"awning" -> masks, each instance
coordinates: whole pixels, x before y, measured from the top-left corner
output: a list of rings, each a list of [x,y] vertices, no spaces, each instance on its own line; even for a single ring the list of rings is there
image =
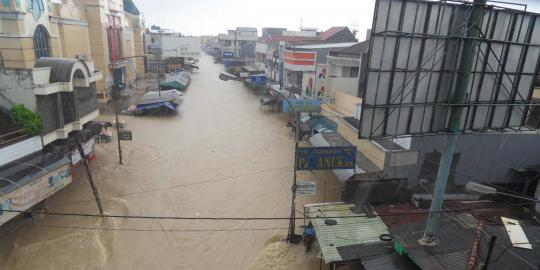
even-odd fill
[[[353,145],[349,142],[338,133],[334,132],[330,132],[328,133],[318,133],[309,138],[309,142],[316,147],[331,146],[351,146]],[[335,174],[339,181],[344,182],[354,177],[356,173],[363,173],[366,172],[357,165],[356,166],[356,171],[353,169],[349,169],[333,170],[334,175]]]
[[[349,252],[359,248],[359,247],[384,243],[391,243],[380,240],[381,234],[389,234],[388,228],[378,216],[367,217],[362,213],[355,213],[350,210],[356,207],[354,204],[347,204],[340,202],[332,203],[310,204],[305,206],[305,214],[311,221],[314,227],[317,240],[321,250],[322,258],[326,264],[347,261],[362,261],[361,253],[355,252]],[[329,219],[336,221],[336,225],[326,225]],[[332,217],[347,217],[345,218],[330,218]],[[328,220],[324,217],[330,217]]]

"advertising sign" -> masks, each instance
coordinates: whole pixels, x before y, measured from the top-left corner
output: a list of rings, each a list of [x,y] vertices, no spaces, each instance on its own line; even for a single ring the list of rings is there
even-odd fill
[[[294,107],[296,113],[304,112],[305,113],[320,112],[321,110],[321,100],[317,99],[289,99],[290,102]],[[288,102],[283,102],[282,108],[283,112],[289,112],[289,106]]]
[[[250,77],[251,83],[258,85],[263,85],[263,86],[267,84],[267,78],[266,74],[259,74],[255,75],[251,75]]]
[[[296,190],[297,194],[302,195],[315,195],[316,193],[316,183],[314,182],[297,182],[296,186],[297,188]]]
[[[234,53],[232,52],[223,52],[223,57],[221,58],[226,59],[234,59]]]
[[[297,149],[296,158],[297,170],[313,170],[348,169],[354,169],[356,165],[356,147],[354,146],[337,147],[333,146],[329,146],[327,147],[302,147]]]
[[[91,138],[90,140],[82,144],[82,145],[85,157],[86,156],[94,150],[95,143],[94,138]],[[80,154],[78,149],[74,149],[76,150],[72,150],[70,154],[72,163],[74,165],[78,163],[81,159]]]
[[[119,132],[119,136],[120,140],[128,141],[132,141],[132,131],[128,130],[124,130]]]
[[[18,215],[18,213],[12,212],[7,212],[2,210],[18,210],[22,211],[26,210],[50,196],[70,183],[71,183],[72,179],[70,171],[70,165],[66,164],[56,169],[41,177],[34,180],[27,184],[20,187],[9,193],[0,196],[0,225],[8,221]]]
[[[163,58],[174,57],[200,58],[200,53],[201,43],[200,38],[196,37],[182,37],[175,35],[163,35],[161,38],[162,50]]]

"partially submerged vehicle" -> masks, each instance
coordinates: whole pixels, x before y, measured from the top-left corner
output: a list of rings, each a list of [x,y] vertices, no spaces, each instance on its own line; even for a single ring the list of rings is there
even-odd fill
[[[174,89],[176,90],[183,91],[188,87],[191,80],[191,75],[186,71],[180,71],[180,72],[168,75],[164,82],[160,84],[161,89],[166,90],[170,90]]]
[[[138,99],[135,105],[130,108],[130,109],[135,115],[139,115],[143,114],[163,112],[167,113],[176,112],[177,108],[182,103],[183,97],[182,99],[183,93],[175,89],[171,89],[173,90],[150,91],[145,94]]]

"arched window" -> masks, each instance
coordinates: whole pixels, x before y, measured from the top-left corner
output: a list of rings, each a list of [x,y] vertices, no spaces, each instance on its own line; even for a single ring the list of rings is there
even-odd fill
[[[121,58],[123,57],[123,50],[122,33],[123,33],[122,28],[118,28],[120,29],[117,29],[117,47],[118,57]]]
[[[48,32],[46,28],[42,25],[38,25],[34,33],[33,38],[33,43],[35,55],[35,58],[38,59],[42,57],[49,57],[51,56],[50,37]]]
[[[109,52],[109,57],[110,61],[115,61],[115,47],[114,42],[115,38],[113,29],[110,25],[107,29],[107,33]]]
[[[110,61],[113,62],[122,58],[122,30],[121,28],[117,28],[113,26],[109,26],[107,29],[107,35],[108,39],[109,51]]]

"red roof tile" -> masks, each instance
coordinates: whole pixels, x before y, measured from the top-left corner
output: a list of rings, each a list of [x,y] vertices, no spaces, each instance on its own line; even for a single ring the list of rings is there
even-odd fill
[[[348,27],[332,27],[325,31],[320,34],[320,38],[321,40],[325,40],[329,39],[329,38],[347,28]]]

